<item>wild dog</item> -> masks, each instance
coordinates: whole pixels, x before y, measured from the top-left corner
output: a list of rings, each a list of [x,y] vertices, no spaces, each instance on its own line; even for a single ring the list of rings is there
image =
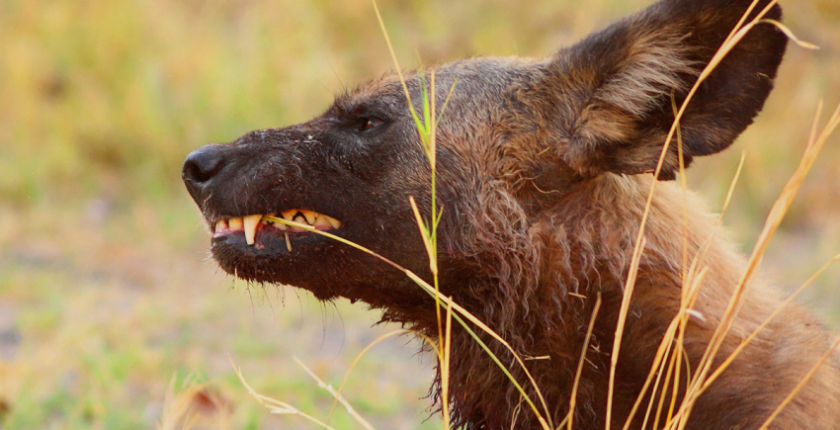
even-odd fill
[[[725,235],[716,232],[716,221],[697,198],[669,182],[679,170],[678,142],[671,143],[658,178],[652,177],[674,117],[672,105],[681,106],[697,77],[749,6],[750,0],[663,0],[546,58],[473,58],[435,67],[437,101],[455,86],[437,131],[437,196],[444,209],[438,232],[440,290],[499,333],[521,356],[546,358],[526,362],[548,405],[548,414],[556,425],[567,415],[575,372],[598,295],[603,301],[587,348],[575,410],[575,429],[603,429],[606,424],[610,357],[633,249],[651,182],[660,179],[644,234],[646,247],[640,261],[617,367],[611,428],[622,428],[645,382],[661,340],[680,307],[684,243],[691,258],[703,251],[708,271],[684,335],[687,364],[697,367],[745,267],[745,261]],[[435,301],[401,272],[371,256],[323,236],[267,222],[266,213],[304,222],[373,250],[430,281],[432,275],[408,198],[413,197],[424,214],[431,208],[430,169],[398,77],[385,76],[338,97],[322,115],[300,125],[251,132],[230,143],[207,145],[188,155],[182,178],[213,231],[211,253],[226,272],[253,282],[299,286],[325,301],[342,297],[383,310],[383,320],[401,323],[432,338],[438,336]],[[694,405],[687,429],[757,429],[830,346],[831,335],[803,307],[792,303],[760,333]],[[763,108],[785,50],[787,38],[772,24],[754,27],[700,86],[680,123],[683,164],[726,149]],[[453,328],[450,390],[454,428],[476,429],[542,428],[531,411],[516,412],[522,396],[466,330]],[[840,363],[832,356],[772,424],[773,429],[840,429]],[[718,364],[782,303],[779,292],[757,280],[746,290],[741,308],[714,362]],[[536,393],[509,351],[482,332],[478,334],[534,399]],[[406,75],[408,91],[418,111],[431,70],[425,69]],[[781,9],[773,5],[765,18],[780,20]],[[629,428],[641,428],[643,414],[636,414]],[[683,234],[683,200],[689,209]],[[439,376],[432,391],[440,401]],[[762,0],[750,16],[768,5]]]

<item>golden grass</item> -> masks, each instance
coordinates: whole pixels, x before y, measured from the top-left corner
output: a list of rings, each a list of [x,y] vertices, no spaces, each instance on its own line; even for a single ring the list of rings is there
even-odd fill
[[[684,353],[682,337],[706,268],[702,268],[696,277],[693,270],[686,271],[687,256],[684,250],[683,297],[680,310],[674,319],[661,344],[648,377],[648,384],[655,374],[658,385],[666,359],[672,353],[653,425],[657,429],[669,379],[674,379],[673,393],[664,428],[669,429],[683,429],[687,424],[693,405],[699,396],[714,380],[707,378],[712,362],[737,315],[741,298],[756,272],[771,237],[780,224],[798,189],[828,138],[840,122],[840,105],[819,135],[816,134],[816,125],[821,113],[821,102],[817,112],[808,145],[799,166],[774,204],[763,230],[750,257],[746,271],[737,286],[727,308],[693,377],[688,376],[689,385],[678,412],[673,414],[680,382],[680,363]],[[797,40],[791,31],[778,22],[761,18],[777,3],[773,0],[749,23],[742,25],[759,1],[754,1],[701,74],[677,113],[664,145],[654,176],[659,175],[670,144],[676,134],[679,147],[681,177],[685,175],[679,132],[679,121],[700,85],[731,50],[754,26],[766,23],[779,27],[800,46],[811,49],[816,46]],[[634,286],[640,258],[645,245],[644,230],[657,183],[653,181],[651,186],[635,247],[616,330],[616,336],[611,357],[610,386],[607,404],[606,430],[610,429],[614,379],[626,316]],[[718,376],[754,337],[754,332],[713,374]],[[629,428],[639,404],[646,394],[648,388],[647,382],[624,426],[624,430]],[[700,269],[705,251],[693,258],[691,269]],[[651,395],[643,427],[647,424],[650,412],[656,397]],[[786,400],[774,413],[767,423],[786,405]],[[763,329],[767,321],[755,331]],[[679,325],[679,334],[675,329],[675,324]],[[825,361],[824,357],[814,370]],[[682,186],[686,188],[686,182],[682,179]],[[684,229],[684,241],[688,240]]]
[[[684,283],[681,307],[661,343],[645,385],[623,428],[628,429],[655,376],[656,380],[653,386],[658,388],[665,364],[669,362],[652,426],[658,429],[670,381],[674,380],[670,402],[665,417],[665,429],[684,429],[695,401],[737,355],[777,313],[773,314],[708,378],[711,364],[739,309],[740,299],[756,271],[773,232],[778,228],[798,189],[823,146],[840,121],[840,105],[820,134],[816,135],[816,122],[821,111],[821,104],[815,119],[813,131],[801,163],[775,203],[749,260],[747,269],[738,285],[705,353],[692,376],[682,343],[685,329],[708,268],[701,266],[705,251],[693,257],[690,269],[687,264],[689,255],[684,251],[683,279]],[[304,225],[276,218],[270,220],[301,228],[339,240],[380,259],[399,269],[435,297],[437,305],[440,344],[433,347],[441,364],[444,426],[448,429],[449,415],[447,402],[448,360],[450,326],[442,323],[440,311],[441,301],[445,306],[449,323],[453,308],[509,348],[530,379],[546,412],[544,417],[524,390],[485,345],[485,350],[508,376],[545,429],[554,429],[545,401],[527,369],[521,356],[493,331],[447,297],[440,294],[437,276],[435,227],[439,216],[435,204],[435,133],[437,121],[434,98],[434,69],[430,71],[431,86],[428,93],[424,92],[422,121],[416,112],[379,10],[374,0],[374,8],[385,38],[432,169],[432,184],[433,202],[430,227],[424,221],[413,199],[410,202],[427,251],[434,280],[433,287],[409,271],[381,256],[358,245]],[[749,23],[743,24],[759,0],[755,0],[702,72],[680,108],[675,110],[675,119],[664,144],[654,175],[658,176],[672,140],[676,136],[679,147],[681,185],[687,190],[679,129],[679,122],[698,88],[738,42],[756,25],[768,24],[777,26],[801,47],[816,50],[816,45],[798,40],[781,22],[762,19],[776,1],[771,2]],[[645,243],[644,233],[657,182],[652,181],[631,262],[617,324],[612,352],[607,403],[606,430],[610,430],[615,376],[625,324]],[[835,345],[768,419],[767,426],[834,350]],[[683,359],[686,363],[687,394],[675,414]],[[575,397],[573,393],[568,416],[557,428],[573,426]],[[589,334],[580,358],[573,388],[575,394],[584,362]],[[643,426],[647,425],[657,396],[651,395]],[[743,158],[726,199],[725,210],[743,163]],[[600,305],[600,295],[590,322],[590,334]],[[686,227],[684,222],[684,240],[687,241]],[[481,344],[480,339],[473,334],[474,339]]]
[[[246,380],[243,375],[241,370],[235,364],[231,357],[231,364],[234,368],[237,376],[242,384],[247,390],[249,394],[263,406],[268,409],[271,414],[286,415],[297,415],[317,425],[322,428],[329,430],[335,430],[333,427],[311,415],[302,411],[296,407],[289,403],[278,400],[258,393]],[[313,374],[307,367],[305,370],[312,376]],[[316,380],[320,385],[324,385],[317,377]],[[298,365],[302,365],[299,361]]]
[[[406,330],[402,329],[400,330],[395,330],[387,333],[379,337],[365,347],[355,358],[348,368],[339,386],[334,395],[335,399],[327,417],[326,422],[329,423],[337,403],[338,403],[340,394],[345,385],[350,374],[361,359],[370,349],[382,341],[393,336],[397,336],[410,333]],[[341,403],[346,405],[346,401]],[[297,358],[295,362],[298,362]]]

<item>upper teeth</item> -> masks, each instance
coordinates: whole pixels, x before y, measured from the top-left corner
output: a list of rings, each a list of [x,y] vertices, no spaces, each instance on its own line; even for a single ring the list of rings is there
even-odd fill
[[[248,245],[253,245],[255,241],[255,236],[257,227],[260,222],[263,216],[258,214],[256,215],[251,215],[243,217],[244,231],[246,237],[246,241]]]
[[[277,217],[273,212],[266,214],[255,214],[242,217],[235,217],[224,220],[217,221],[213,233],[232,232],[244,231],[247,244],[252,245],[255,243],[256,231],[260,223],[272,226],[278,230],[295,232],[304,231],[301,227],[290,227],[283,224],[266,219],[266,217]],[[310,225],[320,230],[337,229],[341,227],[341,222],[329,216],[308,210],[291,209],[281,212],[282,219]]]

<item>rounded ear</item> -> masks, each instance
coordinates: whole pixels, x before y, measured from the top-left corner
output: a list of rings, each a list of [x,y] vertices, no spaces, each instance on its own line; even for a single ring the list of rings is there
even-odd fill
[[[609,172],[632,174],[654,171],[674,118],[673,106],[681,106],[700,73],[752,3],[748,0],[663,0],[554,55],[545,66],[540,91],[553,97],[551,120],[561,132],[559,154],[574,170],[587,175]],[[685,166],[689,166],[693,157],[712,154],[727,148],[760,111],[771,89],[787,43],[787,37],[773,25],[764,23],[753,28],[727,55],[700,86],[680,122]],[[673,179],[679,168],[677,142],[674,138],[664,163],[659,179]],[[777,4],[763,18],[780,20],[781,10]],[[769,1],[763,0],[751,11],[750,20],[764,9]]]

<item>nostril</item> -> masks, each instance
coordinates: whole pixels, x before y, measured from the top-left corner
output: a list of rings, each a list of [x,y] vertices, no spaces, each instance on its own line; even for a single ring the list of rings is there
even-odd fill
[[[188,160],[184,166],[184,177],[198,183],[206,182],[212,178],[218,169],[216,169],[216,165],[203,165],[198,163],[193,160]]]
[[[183,177],[196,183],[203,183],[208,181],[218,173],[224,165],[224,160],[220,151],[216,145],[208,145],[194,151],[186,158],[183,168]]]

